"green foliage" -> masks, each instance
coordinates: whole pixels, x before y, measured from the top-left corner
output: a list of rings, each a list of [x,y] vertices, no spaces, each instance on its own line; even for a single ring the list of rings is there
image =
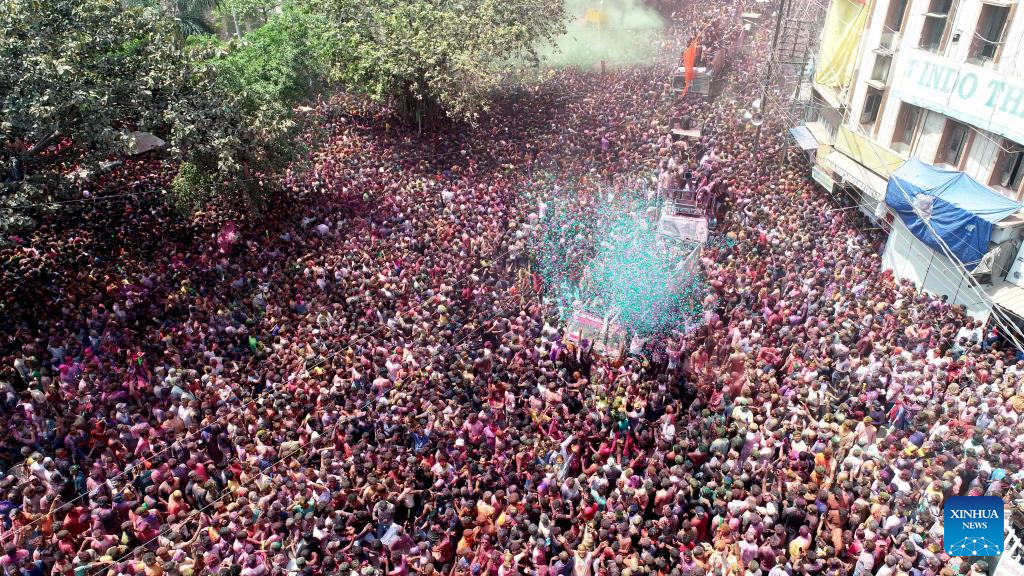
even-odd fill
[[[229,204],[248,210],[257,208],[269,184],[270,176],[293,158],[297,148],[292,144],[297,128],[287,102],[275,100],[270,93],[258,91],[260,86],[250,87],[238,85],[220,71],[223,61],[232,54],[212,44],[200,44],[189,49],[195,63],[175,79],[175,83],[189,97],[168,101],[164,116],[170,128],[168,135],[171,154],[182,161],[194,164],[214,185],[203,189],[224,196]],[[200,206],[212,197],[195,199]]]
[[[265,25],[249,34],[240,42],[233,41],[223,46],[224,56],[216,60],[217,70],[231,90],[236,93],[245,93],[254,100],[251,105],[275,102],[294,103],[309,97],[322,83],[324,68],[322,46],[312,41],[324,26],[323,20],[289,5],[281,13],[271,17]]]
[[[271,14],[283,3],[278,0],[220,0],[216,11],[221,18],[237,18],[241,20],[250,21],[266,22]]]
[[[220,5],[221,0],[129,0],[129,6],[144,8],[173,24],[178,42],[190,36],[208,34],[213,34],[217,31],[210,19],[210,12]]]
[[[197,211],[211,194],[212,184],[206,174],[201,171],[194,163],[185,161],[181,163],[177,174],[172,183],[171,195],[173,205],[183,213],[189,213]]]
[[[0,231],[24,224],[24,218],[11,216],[27,205],[47,210],[69,185],[68,173],[96,174],[103,163],[124,158],[132,130],[151,132],[168,142],[165,158],[180,167],[171,198],[183,209],[196,210],[214,201],[250,210],[259,206],[276,171],[297,156],[297,125],[292,108],[318,91],[338,83],[380,101],[390,102],[409,118],[438,113],[473,122],[487,108],[499,83],[525,63],[538,63],[538,49],[564,31],[564,0],[293,0],[277,10],[273,0],[0,0],[0,186]],[[212,31],[208,18],[214,6],[265,22],[242,40],[221,41],[204,33]],[[17,157],[21,169],[10,168]]]
[[[0,0],[0,134],[6,144],[20,142],[30,145],[53,133],[74,137],[76,151],[85,154],[85,161],[95,161],[127,143],[125,130],[147,118],[152,119],[164,54],[159,41],[165,32],[157,21],[144,18],[140,10],[123,10],[111,1],[33,0]]]
[[[0,231],[12,233],[20,233],[31,229],[35,222],[33,218],[47,210],[46,206],[36,206],[32,203],[45,196],[45,192],[38,189],[32,182],[25,182],[18,186],[0,186],[0,193],[3,197],[0,201]],[[4,239],[0,236],[0,245],[4,244]],[[3,176],[2,171],[0,169],[0,176]]]
[[[39,210],[23,208],[59,198],[70,182],[64,177],[74,165],[86,172],[97,171],[101,162],[120,155],[129,141],[129,131],[139,126],[158,124],[161,113],[159,102],[165,98],[162,79],[168,64],[166,46],[161,42],[170,32],[162,22],[145,16],[142,9],[125,9],[111,0],[0,0],[0,164],[9,167],[18,159],[26,176],[4,186],[0,201],[0,230],[22,228],[27,216]],[[8,170],[0,179],[14,180],[14,170]],[[58,155],[48,148],[60,145],[62,152]]]
[[[330,21],[323,31],[322,44],[328,48],[333,78],[348,87],[378,100],[391,102],[409,117],[438,108],[451,117],[471,121],[488,108],[493,94],[503,79],[525,63],[536,64],[539,60],[539,47],[549,44],[564,31],[565,9],[563,0],[461,0],[440,2],[436,0],[308,0],[315,13],[327,15]]]
[[[301,31],[286,23],[275,23],[256,43],[220,44],[214,40],[179,43],[177,23],[145,7],[124,4],[119,0],[0,0],[0,166],[10,167],[15,157],[21,160],[25,178],[0,188],[0,231],[23,223],[2,215],[25,210],[14,207],[50,202],[70,187],[67,176],[73,166],[94,174],[102,162],[124,157],[131,130],[150,131],[168,142],[169,162],[191,162],[212,185],[199,188],[206,196],[192,195],[191,205],[198,206],[218,193],[246,208],[256,206],[265,189],[259,180],[290,159],[296,127],[291,111],[292,100],[308,92],[310,81],[291,42]],[[0,180],[12,180],[13,170],[0,169]]]
[[[231,203],[253,209],[258,207],[271,184],[271,174],[294,159],[301,148],[295,141],[297,127],[290,108],[312,95],[321,82],[323,69],[317,57],[317,46],[309,43],[316,18],[290,7],[271,18],[268,23],[239,41],[221,42],[209,37],[192,42],[189,48],[193,65],[187,76],[180,79],[190,99],[169,102],[167,117],[172,128],[170,138],[172,152],[191,164],[209,180],[220,184],[200,187],[197,191],[225,195]],[[203,201],[196,193],[189,204]]]

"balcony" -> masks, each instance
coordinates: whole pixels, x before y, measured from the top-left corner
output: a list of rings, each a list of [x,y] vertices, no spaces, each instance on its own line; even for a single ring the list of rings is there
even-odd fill
[[[892,55],[887,55],[876,52],[875,58],[870,77],[867,81],[868,85],[878,90],[884,90],[889,84],[889,78],[893,60]]]
[[[878,47],[873,50],[874,53],[879,55],[891,57],[895,54],[898,48],[900,37],[900,32],[886,29],[882,33]]]

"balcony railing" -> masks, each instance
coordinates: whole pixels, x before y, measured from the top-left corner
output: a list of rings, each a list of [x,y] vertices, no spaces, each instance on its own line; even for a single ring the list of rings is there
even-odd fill
[[[891,55],[895,53],[898,48],[900,32],[886,29],[882,33],[878,48],[875,52],[882,54]]]

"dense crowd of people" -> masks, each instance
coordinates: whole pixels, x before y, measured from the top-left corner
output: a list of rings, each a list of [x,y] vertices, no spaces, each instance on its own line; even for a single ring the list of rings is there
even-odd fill
[[[0,573],[7,575],[318,575],[620,576],[947,575],[985,571],[985,565],[942,552],[942,502],[951,495],[995,495],[1011,504],[1020,496],[1024,365],[956,307],[892,280],[849,211],[832,211],[798,165],[779,167],[786,143],[769,129],[755,147],[752,130],[736,120],[740,108],[758,88],[754,56],[736,55],[728,91],[713,101],[672,99],[666,66],[595,71],[564,70],[479,126],[461,133],[414,136],[377,109],[336,100],[317,107],[325,137],[308,172],[286,174],[287,200],[272,204],[258,223],[227,223],[210,214],[188,224],[142,194],[125,204],[83,207],[73,228],[50,223],[2,248],[5,330],[0,377]],[[656,335],[622,356],[598,356],[589,342],[572,343],[531,264],[530,243],[553,177],[579,188],[579,209],[600,200],[597,185],[628,192],[638,180],[716,195],[718,228],[730,241],[708,243],[702,262],[713,296],[698,330]],[[665,45],[676,52],[699,25],[710,55],[737,36],[733,5],[702,2],[700,14],[717,26],[673,20]],[[679,146],[666,137],[670,117],[689,117],[704,128],[699,141]],[[166,184],[168,176],[155,164],[117,173],[141,190]]]

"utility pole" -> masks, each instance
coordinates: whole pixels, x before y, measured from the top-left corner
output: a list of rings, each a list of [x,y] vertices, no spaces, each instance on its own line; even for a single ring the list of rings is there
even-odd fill
[[[762,87],[760,98],[761,113],[763,119],[761,124],[757,126],[754,145],[754,151],[758,152],[762,126],[765,120],[767,120],[768,104],[767,93],[769,84],[771,80],[775,65],[776,53],[781,27],[782,20],[787,4],[787,0],[781,0],[777,12],[771,48]]]
[[[790,105],[788,118],[793,118],[796,108],[796,104],[799,97],[800,90],[803,84],[803,80],[807,67],[806,63],[808,54],[810,48],[809,44],[805,44],[803,50],[803,57],[801,61],[805,63],[800,67],[796,84]],[[788,146],[783,149],[782,159],[780,161],[780,168],[784,168],[788,158],[789,151]]]

